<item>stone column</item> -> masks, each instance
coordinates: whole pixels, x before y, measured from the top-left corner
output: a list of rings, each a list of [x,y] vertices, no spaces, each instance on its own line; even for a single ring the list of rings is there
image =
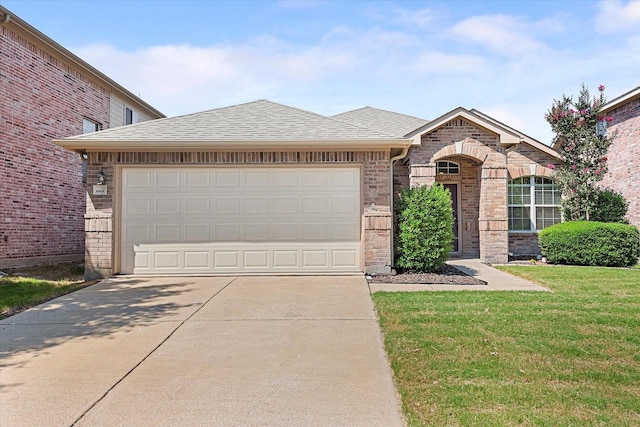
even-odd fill
[[[480,257],[483,262],[490,263],[506,263],[508,259],[508,219],[507,196],[507,182],[508,176],[506,166],[483,166],[481,170],[479,221]]]

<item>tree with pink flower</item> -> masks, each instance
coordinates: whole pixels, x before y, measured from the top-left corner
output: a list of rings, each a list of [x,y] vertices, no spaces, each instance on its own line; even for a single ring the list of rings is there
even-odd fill
[[[602,107],[606,102],[603,85],[598,86],[598,95],[591,98],[588,88],[583,84],[577,100],[570,96],[563,95],[562,100],[555,100],[545,116],[555,135],[552,143],[561,155],[561,164],[554,169],[554,181],[561,187],[563,194],[562,208],[565,220],[589,220],[597,207],[599,196],[602,191],[596,184],[603,179],[607,171],[607,152],[616,134],[607,133],[606,124],[611,121],[611,117],[606,117],[601,113]]]

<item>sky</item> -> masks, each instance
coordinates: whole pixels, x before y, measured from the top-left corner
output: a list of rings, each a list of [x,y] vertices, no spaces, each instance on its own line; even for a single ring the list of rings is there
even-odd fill
[[[3,6],[140,97],[166,115],[175,116],[262,99],[267,99],[328,116],[366,106],[370,106],[432,120],[458,107],[474,108],[548,145],[553,135],[543,116],[555,99],[578,93],[583,83],[595,94],[598,85],[603,84],[609,100],[640,86],[640,0],[435,1],[202,1],[52,1],[0,0]]]

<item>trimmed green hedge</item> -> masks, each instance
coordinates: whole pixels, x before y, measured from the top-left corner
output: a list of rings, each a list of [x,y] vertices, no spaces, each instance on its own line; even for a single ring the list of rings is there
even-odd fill
[[[449,190],[440,184],[435,184],[430,187],[426,186],[403,190],[395,204],[398,224],[398,253],[397,266],[411,271],[424,272],[430,272],[437,271],[447,260],[452,249],[452,244],[454,237],[452,228],[453,220],[452,202]]]
[[[640,234],[637,227],[619,223],[606,223],[590,221],[571,221],[550,226],[539,233],[539,242],[542,254],[550,263],[576,265],[597,266],[613,266],[618,267],[635,265],[640,255]]]

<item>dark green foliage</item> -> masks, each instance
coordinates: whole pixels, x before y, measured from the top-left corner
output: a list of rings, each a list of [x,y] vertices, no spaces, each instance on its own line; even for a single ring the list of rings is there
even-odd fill
[[[453,235],[453,215],[450,192],[440,184],[435,184],[430,187],[425,186],[417,188],[403,190],[396,203],[396,209],[398,225],[398,253],[397,266],[408,270],[420,272],[430,272],[438,270],[448,258],[452,249]]]
[[[590,217],[591,221],[628,223],[628,221],[625,217],[628,209],[628,203],[622,195],[610,189],[599,190],[597,194],[596,201],[593,211]]]
[[[539,239],[542,255],[547,257],[548,262],[559,264],[599,266],[621,267],[636,265],[640,256],[640,235],[636,226],[617,223],[607,223],[588,221],[573,221],[554,225],[546,228],[539,233]]]

